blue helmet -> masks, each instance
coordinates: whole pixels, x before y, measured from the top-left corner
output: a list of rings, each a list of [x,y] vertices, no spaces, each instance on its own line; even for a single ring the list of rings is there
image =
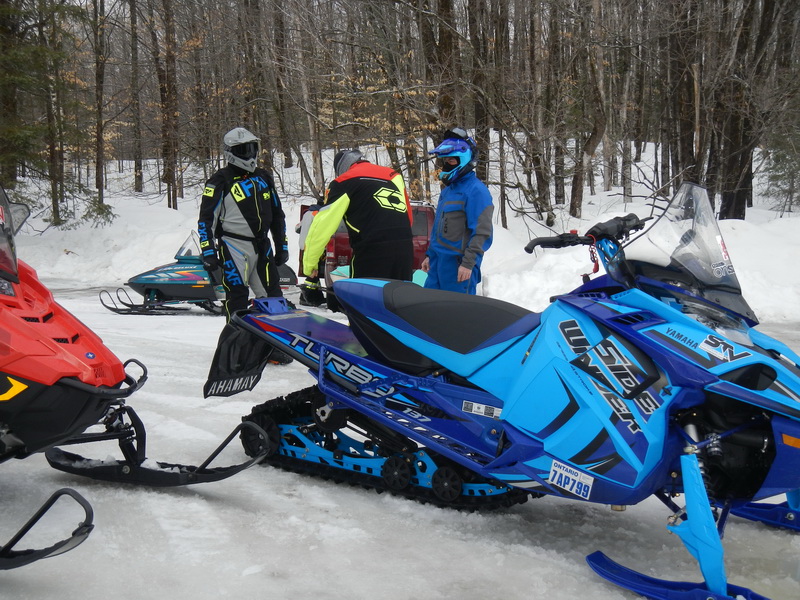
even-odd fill
[[[455,128],[445,132],[443,141],[429,153],[440,159],[454,157],[458,159],[457,164],[449,164],[443,160],[438,161],[441,169],[438,177],[446,184],[452,183],[461,176],[471,171],[475,168],[477,160],[477,149],[474,140],[468,136],[465,130],[460,128]]]

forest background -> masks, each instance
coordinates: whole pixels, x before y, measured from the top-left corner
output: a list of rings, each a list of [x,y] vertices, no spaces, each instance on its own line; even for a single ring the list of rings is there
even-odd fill
[[[115,216],[103,197],[110,170],[134,169],[133,192],[155,184],[175,209],[189,177],[206,177],[220,166],[220,136],[234,126],[244,125],[262,138],[266,166],[275,170],[299,166],[301,178],[278,182],[282,193],[321,198],[325,185],[323,149],[358,146],[386,150],[394,167],[403,171],[415,199],[429,200],[439,193],[426,153],[444,128],[459,124],[473,131],[482,153],[479,174],[492,185],[502,227],[512,210],[552,225],[555,205],[566,205],[571,215],[579,218],[584,189],[620,187],[627,197],[645,145],[654,143],[651,189],[666,194],[687,179],[707,186],[721,218],[743,219],[752,200],[754,173],[765,171],[778,209],[793,210],[800,185],[800,1],[783,0],[0,0],[0,184],[13,195],[17,182],[27,177],[44,183],[40,193],[20,198],[46,214],[52,226],[69,226],[84,218],[101,223]],[[158,182],[145,182],[144,161],[158,160]]]

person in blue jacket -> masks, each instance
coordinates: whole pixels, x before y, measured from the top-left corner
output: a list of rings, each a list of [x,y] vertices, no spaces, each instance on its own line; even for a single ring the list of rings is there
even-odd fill
[[[454,128],[445,132],[443,141],[429,153],[434,155],[441,170],[439,176],[445,186],[440,195],[429,246],[421,267],[428,275],[424,287],[474,294],[481,279],[481,265],[484,253],[491,247],[493,230],[492,222],[493,204],[491,195],[486,185],[480,181],[474,171],[477,161],[477,148],[473,139],[461,128]]]

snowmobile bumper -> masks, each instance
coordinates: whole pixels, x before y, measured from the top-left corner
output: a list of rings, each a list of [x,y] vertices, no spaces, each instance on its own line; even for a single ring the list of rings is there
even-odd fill
[[[67,488],[62,488],[54,493],[38,510],[18,532],[4,545],[0,547],[0,570],[6,570],[21,567],[42,559],[62,554],[73,549],[86,540],[93,529],[93,510],[87,500],[74,490]],[[84,511],[84,518],[70,536],[47,547],[39,549],[14,550],[14,548],[62,496],[70,496]]]
[[[46,452],[46,457],[50,465],[57,470],[87,477],[97,480],[145,485],[156,487],[171,487],[219,481],[232,476],[262,461],[267,453],[267,434],[257,425],[251,422],[244,422],[237,426],[206,460],[200,466],[195,466],[147,460],[144,451],[144,428],[138,417],[129,407],[124,407],[132,422],[135,436],[130,433],[88,434],[71,440],[67,443],[74,444],[120,437],[120,445],[126,460],[92,460],[76,454],[63,451],[59,448],[52,448]],[[250,436],[263,441],[263,445],[258,453],[242,463],[220,467],[209,466],[217,457],[244,428],[253,430]]]

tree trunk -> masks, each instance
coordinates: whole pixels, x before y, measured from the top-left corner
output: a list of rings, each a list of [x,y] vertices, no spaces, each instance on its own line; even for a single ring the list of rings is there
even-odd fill
[[[129,0],[131,35],[130,45],[131,59],[131,78],[130,82],[131,96],[132,141],[133,145],[132,154],[134,174],[134,191],[141,193],[144,189],[143,166],[142,131],[139,82],[139,60],[138,51],[139,47],[138,28],[138,11],[137,0]]]
[[[104,178],[104,120],[103,115],[106,56],[105,9],[105,0],[92,0],[92,22],[94,41],[94,70],[95,92],[94,96],[95,128],[95,187],[98,193],[96,202],[100,205],[104,205],[104,189],[105,185]]]
[[[176,53],[177,46],[174,14],[172,0],[162,0],[164,27],[164,37],[165,93],[162,117],[164,123],[163,130],[164,166],[163,181],[167,185],[168,201],[168,208],[178,209],[177,199],[183,192],[179,189],[178,172],[178,156],[179,152],[178,119],[179,114],[177,84]]]
[[[580,219],[582,213],[583,191],[587,171],[590,167],[590,162],[605,132],[606,122],[604,95],[597,77],[596,58],[590,53],[588,57],[589,77],[591,88],[591,106],[593,121],[593,128],[591,133],[586,139],[582,148],[580,161],[576,161],[572,184],[569,215]]]

